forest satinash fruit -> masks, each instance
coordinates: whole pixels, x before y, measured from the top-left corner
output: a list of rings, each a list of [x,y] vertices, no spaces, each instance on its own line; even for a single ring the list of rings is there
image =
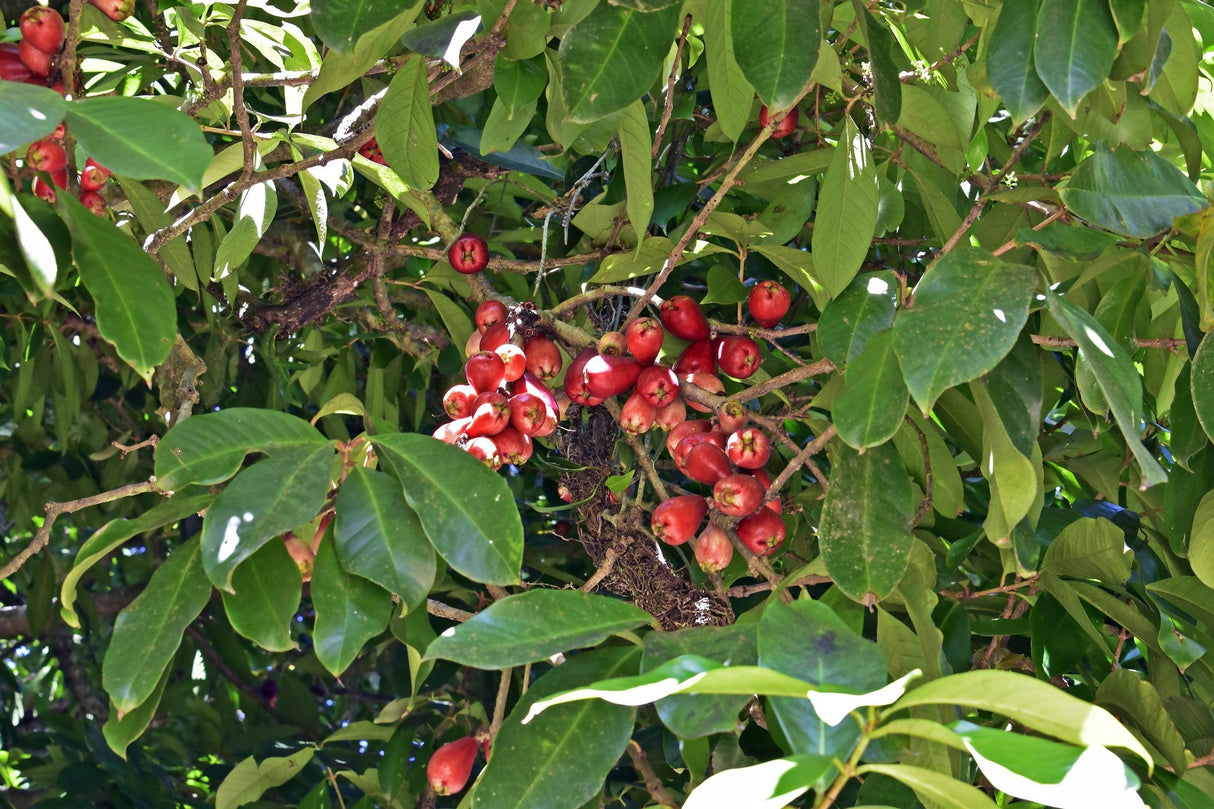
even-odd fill
[[[661,322],[667,331],[679,338],[690,341],[704,340],[710,336],[709,324],[699,304],[687,295],[676,295],[662,303],[660,307]]]
[[[487,266],[489,257],[488,245],[483,238],[474,234],[464,234],[454,241],[448,251],[448,259],[453,268],[463,274],[472,274],[480,272]]]
[[[757,324],[763,328],[772,328],[777,325],[788,311],[791,305],[791,295],[787,289],[775,281],[765,280],[758,283],[749,293],[747,303],[749,312]]]
[[[435,751],[427,766],[427,776],[430,787],[440,796],[446,796],[461,791],[467,783],[478,752],[478,746],[475,737],[469,736],[443,745]]]
[[[28,148],[26,154],[26,164],[35,171],[42,171],[53,174],[64,170],[67,163],[67,153],[61,144],[51,139],[45,139],[33,142]]]
[[[783,114],[777,113],[776,118],[778,122],[772,133],[772,138],[782,138],[788,136],[796,129],[798,121],[798,113],[795,107]],[[763,105],[760,110],[759,117],[759,122],[761,126],[767,126],[770,120],[769,112],[767,106]]]
[[[767,556],[780,547],[785,538],[785,526],[782,518],[771,509],[763,508],[756,513],[743,519],[738,525],[736,530],[739,538],[748,549],[757,556]]]
[[[731,335],[721,338],[717,346],[716,362],[719,369],[727,375],[736,379],[744,379],[754,374],[761,365],[761,357],[758,346],[753,340],[748,337],[739,335]]]
[[[64,42],[65,25],[63,19],[58,12],[44,6],[35,6],[26,10],[21,16],[19,26],[23,40],[44,53],[52,55],[58,53]]]
[[[714,504],[720,512],[728,516],[739,517],[749,516],[760,508],[765,492],[764,488],[755,477],[748,474],[730,474],[715,482],[713,489]]]
[[[719,527],[713,524],[709,524],[694,541],[694,549],[695,557],[701,568],[708,573],[717,572],[727,567],[732,560],[734,552],[733,545],[727,533]]]
[[[490,327],[505,320],[508,312],[505,304],[497,300],[489,300],[481,303],[477,308],[474,319],[478,330],[483,333]]]
[[[658,321],[651,318],[640,318],[629,325],[624,332],[628,351],[638,363],[644,366],[652,364],[656,359],[661,349],[664,337],[664,331]]]
[[[683,495],[670,498],[662,502],[654,509],[651,519],[651,528],[658,538],[670,545],[679,545],[685,543],[694,536],[707,512],[707,504],[705,498],[695,495]]]

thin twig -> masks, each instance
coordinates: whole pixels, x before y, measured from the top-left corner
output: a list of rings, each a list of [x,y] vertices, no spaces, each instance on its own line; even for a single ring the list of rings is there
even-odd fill
[[[248,0],[238,0],[226,30],[229,40],[233,98],[233,113],[236,118],[241,135],[243,156],[242,180],[247,180],[253,175],[256,158],[256,142],[253,137],[249,116],[243,97],[243,81],[240,25]]]
[[[654,138],[651,155],[651,161],[657,161],[661,148],[661,143],[673,111],[673,103],[674,87],[681,68],[681,58],[693,18],[688,13],[685,17],[672,66],[666,85],[663,111]]]
[[[506,713],[506,708],[513,667],[507,667],[502,670],[492,718],[489,730],[490,739],[495,739],[503,723]]]
[[[635,740],[630,740],[626,750],[629,757],[635,769],[644,781],[646,788],[657,803],[665,807],[674,807],[678,805],[667,791],[648,761],[643,750]]]
[[[428,599],[426,605],[428,614],[438,617],[463,623],[476,616],[474,613],[450,606],[433,599]]]

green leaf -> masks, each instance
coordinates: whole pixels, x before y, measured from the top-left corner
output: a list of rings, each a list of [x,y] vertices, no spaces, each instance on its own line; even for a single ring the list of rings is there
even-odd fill
[[[754,90],[737,62],[730,33],[732,4],[728,2],[707,3],[707,14],[703,21],[709,88],[718,123],[723,134],[735,143],[741,135],[749,119]]]
[[[24,261],[38,291],[44,296],[52,296],[59,273],[60,260],[56,255],[55,246],[36,220],[25,209],[14,195],[6,177],[0,177],[0,211],[13,219],[12,231],[8,230],[7,224],[0,220],[0,226],[5,229],[4,238],[7,247],[16,247],[21,256],[13,254],[10,263],[17,265]],[[0,266],[10,275],[12,270],[4,265],[3,256],[0,256]]]
[[[401,66],[392,79],[375,119],[375,134],[380,148],[389,165],[408,187],[418,189],[427,189],[433,186],[439,175],[438,146],[424,59],[412,55]]]
[[[842,292],[853,279],[867,255],[877,222],[879,184],[865,136],[857,129],[848,115],[833,158],[821,185],[811,241],[815,276],[833,297]]]
[[[1143,444],[1138,432],[1142,411],[1142,392],[1140,379],[1131,359],[1090,314],[1050,291],[1047,295],[1049,311],[1069,335],[1076,341],[1080,357],[1086,360],[1104,395],[1127,444],[1139,463],[1142,478],[1140,486],[1144,489],[1167,480],[1167,475]]]
[[[66,623],[75,628],[81,628],[80,619],[75,609],[77,586],[81,578],[98,562],[105,558],[132,537],[176,522],[205,508],[212,498],[209,494],[177,495],[131,518],[117,518],[107,523],[94,533],[80,546],[71,569],[65,575],[60,591],[61,612]]]
[[[1122,584],[1129,578],[1133,561],[1133,553],[1125,545],[1125,535],[1121,529],[1109,520],[1084,517],[1071,523],[1057,536],[1046,551],[1040,570],[1056,575],[1095,580],[1109,585]]]
[[[191,540],[177,548],[154,572],[146,588],[118,616],[102,667],[102,682],[120,716],[136,708],[152,697],[162,676],[179,647],[186,629],[199,615],[210,599],[212,588],[203,571],[200,542]]]
[[[455,69],[460,70],[460,52],[465,43],[472,38],[481,26],[481,14],[472,9],[464,9],[419,24],[404,34],[401,39],[403,45],[414,53],[426,56],[440,57]]]
[[[233,768],[219,785],[215,795],[216,809],[233,809],[258,800],[270,789],[280,786],[295,777],[313,757],[316,749],[307,747],[288,756],[266,758],[259,765],[251,755]]]
[[[1100,684],[1093,701],[1117,715],[1124,721],[1131,721],[1151,745],[1161,752],[1175,771],[1183,771],[1187,767],[1185,755],[1185,742],[1165,707],[1159,693],[1153,685],[1141,677],[1140,673],[1128,669],[1118,668],[1109,673]]]
[[[1074,225],[1069,225],[1055,222],[1039,230],[1028,228],[1021,229],[1015,238],[1019,245],[1029,245],[1064,257],[1085,260],[1094,260],[1120,240],[1114,234]]]
[[[386,460],[403,484],[408,505],[417,513],[428,537],[440,556],[458,572],[476,581],[492,584],[506,585],[518,583],[522,560],[523,529],[513,495],[503,478],[462,450],[427,436],[408,434],[391,434],[374,438],[374,442],[382,459]]]
[[[1209,626],[1214,626],[1214,591],[1194,576],[1173,576],[1148,584],[1147,591],[1174,605],[1190,615],[1196,620]]]
[[[1117,28],[1119,44],[1125,43],[1136,34],[1143,20],[1147,0],[1109,0],[1110,10]]]
[[[921,800],[940,809],[996,809],[997,805],[980,790],[949,775],[920,767],[897,764],[866,764],[858,769],[857,774],[875,773],[885,775],[910,786]]]
[[[591,13],[577,23],[561,38],[558,55],[561,72],[561,90],[569,121],[575,123],[590,123],[624,109],[647,92],[660,75],[662,64],[674,35],[678,12],[677,6],[647,13],[601,2]]]
[[[386,630],[391,617],[392,597],[380,587],[360,577],[348,574],[342,570],[331,542],[322,541],[316,554],[311,585],[311,596],[315,611],[314,643],[317,660],[337,678],[353,662],[366,642]]]
[[[624,601],[573,590],[536,589],[500,599],[469,620],[449,630],[430,644],[425,653],[428,659],[446,659],[481,669],[499,669],[543,660],[557,653],[596,645],[611,635],[638,627],[653,621],[648,613]]]
[[[1151,768],[1153,760],[1142,744],[1109,713],[1046,682],[1022,674],[996,670],[975,670],[933,680],[914,689],[891,707],[889,713],[918,705],[959,705],[993,712],[1066,742],[1083,746],[1116,746],[1134,752]]]
[[[149,99],[118,96],[105,96],[75,100],[66,105],[66,122],[81,149],[113,173],[139,180],[160,179],[175,182],[194,192],[202,187],[202,177],[213,157],[213,152],[195,121],[169,104]]]
[[[763,102],[772,111],[788,110],[807,84],[817,61],[821,35],[819,0],[771,0],[763,6],[762,13],[757,13],[753,4],[742,0],[728,0],[730,8],[726,13],[729,20],[733,52],[742,72]]]
[[[990,36],[990,44],[986,59],[987,75],[992,88],[1001,96],[1015,123],[1023,122],[1037,113],[1049,98],[1049,90],[1038,75],[1033,54],[1037,18],[1040,0],[1022,0],[1003,5]]]
[[[1205,494],[1198,506],[1194,516],[1189,542],[1188,559],[1194,573],[1206,586],[1214,588],[1214,491]]]
[[[757,627],[752,625],[694,627],[670,632],[650,632],[645,638],[645,654],[641,666],[642,672],[647,672],[681,655],[693,653],[732,666],[754,665],[757,661]],[[655,706],[663,724],[681,739],[691,739],[732,730],[749,697],[745,696],[675,695],[659,700]]]
[[[411,11],[410,20],[417,10],[410,9],[411,4],[420,8],[422,3],[413,3],[409,0],[317,0],[311,4],[311,20],[317,34],[324,43],[339,53],[350,53],[361,36],[387,23],[407,11]]]
[[[862,14],[856,14],[868,45],[868,55],[871,62],[873,81],[873,107],[879,119],[888,124],[898,120],[905,105],[903,97],[906,87],[902,86],[898,67],[893,57],[897,45],[888,25],[878,20],[865,8]],[[853,7],[860,8],[860,4],[853,0]]]
[[[11,152],[52,133],[65,114],[66,103],[61,95],[47,88],[14,81],[0,82],[0,154]]]
[[[171,669],[166,668],[151,696],[140,705],[120,716],[116,706],[111,702],[109,714],[102,729],[102,733],[111,750],[125,760],[127,747],[147,729],[155,715],[171,673]]]
[[[850,365],[846,373],[846,387],[832,404],[832,418],[842,440],[854,449],[861,450],[882,444],[893,436],[901,425],[907,409],[909,397],[894,350],[892,328],[872,335],[855,363]]]
[[[224,236],[216,250],[212,276],[217,279],[223,279],[246,261],[271,225],[278,206],[277,195],[271,182],[263,182],[252,186],[241,193],[234,222],[230,231]]]
[[[882,271],[856,279],[826,306],[818,322],[818,339],[821,352],[838,367],[844,368],[861,354],[869,338],[893,325],[897,302],[898,290],[897,279],[892,272]]]
[[[716,265],[708,269],[707,278],[708,292],[699,300],[703,306],[711,303],[731,305],[747,299],[747,291],[737,276],[737,272],[726,266]]]
[[[913,305],[900,312],[893,326],[897,354],[911,395],[925,415],[943,391],[990,371],[1011,349],[1025,323],[1038,277],[1031,267],[1006,263],[977,248],[964,247],[955,249],[930,268],[916,288]]]
[[[204,564],[208,578],[222,590],[233,591],[232,576],[236,567],[270,540],[313,519],[323,508],[329,490],[333,449],[328,442],[323,444],[283,450],[241,471],[215,500],[204,516],[201,540]]]
[[[983,421],[981,468],[984,476],[990,484],[992,496],[987,518],[982,525],[988,537],[999,545],[1010,539],[1017,524],[1030,515],[1037,503],[1042,489],[1040,454],[1034,441],[1028,448],[1028,454],[1020,450],[1012,440],[986,386],[980,382],[971,383],[970,389]]]
[[[915,506],[912,484],[893,446],[881,445],[859,454],[842,448],[832,467],[831,486],[824,503],[819,531],[819,547],[828,572],[835,584],[852,599],[870,605],[890,594],[906,570],[914,537],[911,529]]]
[[[1191,362],[1190,392],[1192,404],[1198,420],[1207,436],[1214,441],[1214,339],[1207,334],[1202,340]]]
[[[635,710],[595,700],[559,706],[542,714],[525,727],[520,721],[536,700],[599,679],[623,675],[637,670],[637,650],[633,647],[596,650],[576,656],[542,676],[517,703],[494,740],[492,756],[475,787],[471,809],[517,809],[521,807],[544,807],[548,809],[578,809],[600,792],[608,774],[623,753],[633,731]]]
[[[143,379],[149,382],[156,367],[168,357],[176,332],[176,309],[172,291],[160,267],[125,234],[108,221],[94,215],[68,194],[58,194],[56,205],[67,222],[72,235],[73,254],[83,282],[96,304],[95,313],[98,329],[106,340],[113,344],[119,356],[134,368]]]
[[[1117,52],[1118,38],[1117,29],[1105,0],[1042,0],[1037,19],[1034,58],[1040,78],[1071,117],[1075,118],[1081,99],[1102,83],[1108,76]]]
[[[683,804],[683,809],[718,809],[725,806],[734,809],[781,809],[806,791],[831,770],[833,763],[831,757],[816,755],[795,755],[751,766],[729,769],[716,773],[696,786]]]
[[[1195,212],[1207,206],[1207,200],[1178,168],[1150,150],[1138,152],[1124,146],[1111,150],[1102,142],[1097,144],[1096,151],[1076,168],[1070,179],[1061,188],[1062,201],[1074,214],[1095,225],[1125,236],[1149,238],[1171,227],[1175,217]]]
[[[618,134],[621,152],[621,161],[627,197],[626,206],[628,218],[639,238],[648,228],[654,207],[651,173],[651,160],[652,142],[649,123],[643,102],[638,99],[624,110],[621,117]]]
[[[436,575],[436,557],[419,519],[406,502],[400,483],[384,474],[356,466],[351,468],[338,493],[334,536],[338,558],[344,570],[374,582],[400,597],[408,609],[413,609],[424,603]]]
[[[302,448],[312,448],[328,443],[316,429],[305,420],[285,413],[263,409],[238,407],[193,416],[170,429],[156,447],[155,472],[158,486],[166,490],[182,489],[189,485],[211,485],[225,481],[238,471],[249,453],[255,452],[274,455],[284,451]]]
[[[344,88],[367,73],[368,69],[397,45],[402,34],[412,26],[414,19],[423,7],[424,2],[415,2],[398,15],[358,37],[356,44],[346,53],[334,51],[325,54],[316,79],[307,89],[301,104],[303,111],[307,111],[316,99],[330,92]]]
[[[235,570],[232,577],[233,593],[221,591],[225,609],[232,626],[238,633],[270,652],[282,652],[295,648],[290,633],[292,621],[300,602],[302,579],[300,570],[283,543],[271,542],[256,552]]]

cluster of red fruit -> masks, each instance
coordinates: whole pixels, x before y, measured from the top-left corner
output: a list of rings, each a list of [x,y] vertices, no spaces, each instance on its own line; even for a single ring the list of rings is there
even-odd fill
[[[65,37],[65,24],[59,13],[46,7],[35,6],[26,10],[21,16],[19,26],[22,38],[18,44],[0,42],[0,79],[45,86],[54,66],[54,59],[62,48]],[[63,93],[63,82],[57,82],[54,88],[57,92]]]
[[[54,202],[56,198],[55,186],[62,189],[67,187],[67,154],[62,142],[65,126],[61,123],[50,137],[35,142],[28,147],[26,155],[26,165],[35,171],[48,173],[54,186],[43,181],[41,177],[34,177],[32,189],[36,196],[49,202]],[[107,204],[99,192],[110,176],[110,172],[89,157],[79,174],[80,202],[93,213],[99,216],[106,216]]]
[[[474,736],[467,736],[440,746],[433,755],[427,765],[427,778],[432,789],[438,796],[447,796],[461,791],[467,783],[478,752],[478,742]],[[486,743],[486,755],[489,750]]]

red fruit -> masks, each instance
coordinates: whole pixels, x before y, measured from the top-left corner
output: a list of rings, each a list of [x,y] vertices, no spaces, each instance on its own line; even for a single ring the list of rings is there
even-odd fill
[[[615,355],[617,356],[625,354],[627,350],[627,346],[625,335],[618,331],[609,331],[603,333],[600,337],[597,345],[598,353],[606,355]]]
[[[652,364],[660,352],[664,338],[664,330],[657,320],[645,317],[632,322],[625,330],[625,338],[627,350],[640,365],[645,366]]]
[[[692,446],[686,456],[684,467],[685,474],[694,480],[709,485],[715,485],[718,481],[732,473],[733,469],[724,450],[712,442],[702,441]]]
[[[521,433],[531,436],[547,433],[541,432],[552,422],[555,427],[555,415],[550,413],[549,407],[541,397],[531,393],[525,392],[513,395],[509,400],[511,425]]]
[[[387,165],[386,161],[377,143],[377,139],[373,137],[361,146],[358,151],[358,154],[371,161],[380,165]]]
[[[35,76],[46,77],[51,73],[53,62],[53,55],[39,49],[27,40],[23,40],[19,43],[18,52],[20,60]]]
[[[500,346],[510,341],[511,334],[508,324],[503,321],[487,327],[484,332],[480,334],[480,350],[485,351],[494,351]]]
[[[715,373],[715,349],[711,340],[703,339],[693,343],[682,352],[676,361],[674,367],[675,372],[681,377],[687,374],[696,373]]]
[[[646,432],[653,427],[656,416],[656,410],[650,402],[637,391],[632,394],[621,408],[620,425],[624,431],[634,435],[638,435]]]
[[[728,435],[733,433],[745,427],[748,419],[748,411],[742,403],[732,399],[716,410],[716,419],[719,430]]]
[[[720,370],[729,376],[738,379],[744,379],[754,374],[761,365],[761,357],[758,345],[749,337],[738,335],[731,335],[723,338],[717,343],[716,362]]]
[[[507,308],[503,302],[496,300],[486,300],[479,305],[475,313],[475,321],[478,331],[483,332],[491,326],[504,321],[507,315]]]
[[[722,478],[714,484],[713,491],[714,504],[725,515],[735,517],[749,516],[760,508],[765,492],[763,485],[750,474],[731,474]]]
[[[766,465],[770,458],[771,450],[769,438],[759,429],[755,427],[748,427],[741,430],[731,433],[727,439],[726,450],[731,461],[740,468],[747,469],[758,469]]]
[[[724,530],[710,523],[694,542],[694,548],[696,560],[704,571],[710,573],[722,570],[731,563],[734,552],[733,544]]]
[[[588,406],[594,406],[601,403],[601,398],[593,396],[589,391],[584,373],[585,367],[591,358],[598,356],[596,351],[590,347],[581,351],[566,370],[564,381],[564,391],[572,403]]]
[[[546,384],[530,373],[526,371],[522,378],[511,385],[512,394],[528,393],[539,397],[547,407],[549,417],[555,420],[558,415],[558,403],[556,397]]]
[[[480,236],[473,234],[465,234],[457,239],[448,250],[448,260],[457,271],[463,274],[472,274],[480,272],[487,266],[489,255],[487,243]]]
[[[498,450],[503,462],[517,466],[524,464],[532,455],[533,446],[531,437],[517,430],[511,426],[507,426],[501,432],[491,437]]]
[[[52,134],[48,137],[51,139],[60,141],[64,139],[66,135],[66,130],[64,122],[60,122]],[[88,190],[99,190],[97,189],[85,189]]]
[[[798,113],[795,107],[783,114],[777,113],[776,117],[777,124],[772,133],[772,138],[782,138],[788,136],[796,129],[798,121]],[[769,115],[767,105],[762,105],[759,116],[759,122],[761,126],[767,126],[769,121]]]
[[[690,434],[711,431],[713,426],[709,420],[691,419],[671,427],[666,439],[666,445],[669,454],[674,457],[676,449],[682,440]]]
[[[683,470],[688,455],[693,447],[698,444],[704,442],[710,443],[723,450],[725,445],[725,436],[714,430],[704,432],[695,432],[685,435],[678,443],[672,453],[672,457],[679,469]]]
[[[739,538],[748,549],[757,556],[766,556],[773,552],[784,542],[786,529],[782,518],[772,510],[762,508],[756,513],[741,520],[736,530]]]
[[[542,380],[552,379],[559,375],[563,362],[560,352],[555,343],[543,336],[537,335],[527,340],[525,346],[525,351],[527,358],[527,371]]]
[[[44,53],[53,55],[58,53],[64,42],[65,25],[62,17],[58,12],[46,7],[35,6],[26,10],[21,16],[19,26],[23,40]]]
[[[682,381],[710,394],[719,394],[724,392],[724,386],[719,378],[710,373],[693,373],[682,378]],[[698,412],[706,413],[712,411],[710,406],[698,403],[689,398],[685,397],[690,407]]]
[[[19,45],[15,43],[0,43],[0,80],[28,83],[37,78],[21,60]]]
[[[707,504],[704,498],[696,495],[684,495],[667,499],[657,506],[652,513],[651,522],[652,531],[659,539],[671,545],[683,544],[693,537],[707,512]]]
[[[478,395],[473,402],[471,420],[465,431],[469,437],[486,436],[495,435],[510,424],[510,410],[508,398],[497,392],[486,392]]]
[[[34,142],[28,147],[25,158],[27,166],[37,171],[43,171],[53,173],[64,171],[67,163],[67,154],[61,143],[48,138]]]
[[[41,177],[35,177],[32,186],[32,190],[34,195],[48,202],[54,202],[56,198],[56,193],[53,185],[48,184],[43,181]],[[52,180],[54,184],[63,187],[66,185],[66,172],[60,172],[59,175],[52,175]],[[60,174],[62,177],[62,184],[60,181]]]
[[[473,408],[473,402],[479,393],[471,385],[463,384],[457,384],[448,389],[442,400],[444,411],[449,417],[455,419],[464,418],[471,415]]]
[[[504,381],[513,382],[521,378],[526,369],[527,359],[522,349],[512,343],[505,343],[494,350],[503,361],[504,367]]]
[[[772,280],[765,280],[758,283],[750,292],[748,298],[748,308],[755,322],[763,328],[772,328],[777,325],[791,307],[791,295],[786,288]]]
[[[469,357],[465,366],[465,375],[470,385],[480,393],[496,390],[504,382],[505,365],[501,357],[492,350],[482,350]]]
[[[119,22],[124,20],[131,16],[134,11],[135,4],[135,0],[87,0],[113,21]]]
[[[79,196],[80,202],[92,213],[98,216],[107,217],[107,205],[103,197],[94,191],[82,190]]]
[[[444,424],[439,427],[432,433],[432,437],[445,443],[455,445],[463,435],[464,437],[467,426],[471,423],[471,417],[464,417]]]
[[[683,423],[686,419],[686,406],[681,397],[676,399],[669,404],[657,410],[655,418],[655,425],[664,430],[671,430],[679,424]]]
[[[677,295],[662,303],[660,310],[661,322],[665,329],[676,336],[689,341],[696,341],[708,338],[710,332],[709,325],[698,303],[687,295]]]
[[[603,399],[623,393],[634,385],[640,373],[640,366],[633,358],[624,356],[596,354],[588,359],[583,370],[587,390],[591,396]]]
[[[661,408],[680,398],[680,392],[678,380],[673,371],[668,367],[661,365],[651,365],[640,372],[636,384],[637,391],[655,408]]]
[[[481,340],[482,336],[480,332],[476,331],[472,331],[469,336],[464,348],[464,354],[467,358],[481,350]]]
[[[772,484],[772,480],[770,476],[765,470],[760,468],[752,471],[757,480],[761,483],[766,491],[770,490]],[[778,496],[767,501],[765,506],[778,515],[782,513],[782,506],[781,501]]]
[[[501,454],[492,438],[488,436],[479,436],[471,439],[464,446],[465,451],[482,462],[493,471],[499,470],[503,462]]]

